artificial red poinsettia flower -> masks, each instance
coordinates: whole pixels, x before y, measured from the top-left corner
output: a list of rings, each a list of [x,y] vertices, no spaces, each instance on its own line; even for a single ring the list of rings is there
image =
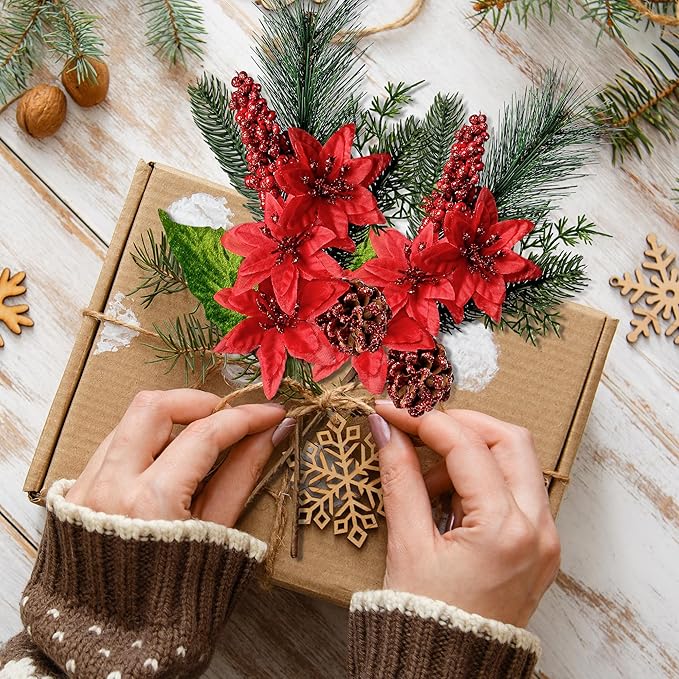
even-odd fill
[[[453,313],[456,322],[462,322],[464,306],[470,299],[495,322],[499,322],[508,283],[536,279],[542,275],[541,270],[535,263],[513,251],[512,247],[534,228],[534,224],[527,220],[513,220],[499,221],[495,199],[489,189],[484,187],[480,192],[473,212],[470,216],[457,211],[449,211],[445,218],[443,227],[449,250],[437,253],[439,258],[448,261],[455,269],[450,279],[455,290],[457,314]]]
[[[356,277],[382,290],[390,307],[395,315],[402,311],[434,336],[438,334],[440,322],[437,301],[447,306],[453,313],[458,314],[456,294],[449,278],[453,271],[451,258],[440,257],[444,253],[449,253],[450,246],[438,239],[434,232],[435,227],[431,224],[422,228],[414,240],[409,239],[395,229],[386,230],[380,234],[372,233],[370,239],[377,256],[364,264],[354,273]]]
[[[245,257],[238,270],[238,276],[233,288],[236,295],[249,290],[267,278],[271,278],[275,298],[282,311],[289,315],[294,312],[300,278],[314,280],[340,277],[342,270],[338,263],[322,249],[335,239],[333,231],[316,224],[303,224],[298,220],[291,220],[285,210],[283,202],[270,194],[265,199],[264,222],[244,223],[224,233],[221,242],[226,249]]]
[[[310,362],[329,360],[331,348],[326,337],[314,321],[317,316],[327,310],[347,288],[347,284],[341,281],[324,280],[304,282],[300,285],[297,303],[292,314],[285,314],[277,303],[270,280],[260,283],[258,290],[251,290],[238,294],[230,287],[216,293],[214,298],[220,305],[246,315],[245,319],[235,326],[214,348],[214,352],[232,354],[246,354],[256,349],[256,354],[260,364],[262,383],[265,396],[270,399],[276,394],[285,371],[287,355]]]
[[[414,351],[420,349],[430,349],[434,347],[434,341],[431,335],[416,322],[401,312],[395,316],[389,321],[381,347],[374,351],[365,351],[356,355],[346,353],[331,345],[331,354],[329,359],[319,359],[314,363],[313,376],[315,380],[319,381],[335,372],[349,360],[363,385],[372,393],[379,394],[384,390],[387,373],[387,358],[386,349],[393,349],[403,351]]]
[[[291,160],[274,174],[279,187],[291,197],[286,207],[296,219],[311,222],[316,218],[336,234],[337,240],[331,246],[353,251],[356,246],[348,236],[348,224],[384,224],[386,220],[379,209],[375,198],[368,188],[384,170],[392,158],[387,154],[374,154],[352,159],[351,152],[355,131],[355,124],[347,124],[334,133],[324,145],[304,130],[297,128],[288,129],[289,138],[297,158]]]

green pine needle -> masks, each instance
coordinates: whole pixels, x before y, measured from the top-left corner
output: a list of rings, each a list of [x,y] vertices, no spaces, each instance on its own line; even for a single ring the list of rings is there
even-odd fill
[[[410,188],[414,195],[418,195],[417,202],[413,203],[408,215],[410,235],[414,236],[419,229],[424,212],[422,208],[422,200],[431,194],[442,175],[444,166],[449,158],[455,135],[464,122],[464,108],[460,95],[439,93],[435,97],[423,120],[421,134],[416,150],[405,165],[407,172],[403,172],[403,179]]]
[[[226,85],[215,76],[206,74],[193,85],[189,86],[188,91],[194,120],[221,167],[227,174],[234,188],[247,199],[247,207],[256,219],[261,218],[261,210],[257,193],[245,186],[244,179],[248,171],[245,148],[242,143],[240,131],[233,113],[229,108],[229,93]]]
[[[94,29],[99,18],[81,10],[74,8],[69,0],[52,0],[46,7],[44,14],[50,29],[43,37],[46,45],[52,49],[56,56],[66,62],[69,71],[76,70],[77,83],[98,81],[96,72],[89,59],[100,60],[103,56],[103,41]]]
[[[204,38],[206,34],[203,18],[203,10],[201,4],[193,0],[142,0],[142,12],[147,15],[147,44],[156,48],[157,53],[172,64],[185,63],[186,57],[189,53],[199,57],[203,55]]]
[[[26,89],[28,79],[40,57],[41,35],[43,28],[43,15],[46,1],[15,0],[0,7],[0,103],[4,103]]]
[[[502,31],[507,21],[514,20],[526,27],[529,17],[544,19],[551,23],[557,11],[561,9],[559,0],[477,0],[473,6],[476,11],[477,23],[487,19],[496,31]]]
[[[193,312],[178,317],[172,322],[168,321],[160,324],[154,324],[154,328],[162,345],[147,345],[155,351],[155,358],[150,362],[157,363],[166,363],[168,373],[178,364],[183,367],[186,385],[191,375],[199,374],[201,384],[205,381],[208,373],[222,358],[212,351],[221,337],[218,326],[200,319]]]
[[[158,294],[170,294],[182,291],[187,288],[187,282],[181,267],[169,246],[166,234],[162,232],[160,242],[156,240],[153,230],[149,229],[146,233],[141,236],[140,242],[134,244],[134,250],[131,254],[132,259],[143,272],[142,279],[138,287],[128,294],[132,295],[143,290],[142,303],[143,308],[148,307]]]
[[[361,52],[357,49],[359,20],[366,0],[331,0],[321,5],[304,0],[288,4],[283,0],[277,0],[275,9],[264,14],[261,21],[262,32],[257,38],[255,53],[261,72],[261,82],[272,109],[276,111],[282,127],[301,127],[323,142],[342,125],[354,119],[356,104],[359,98],[365,69],[360,63]]]
[[[540,86],[528,88],[522,96],[513,98],[504,108],[497,126],[488,143],[481,183],[489,188],[496,199],[500,216],[505,219],[522,218],[538,223],[576,186],[576,180],[585,175],[584,166],[595,159],[595,149],[600,136],[598,127],[588,119],[586,105],[588,97],[582,94],[575,80],[559,72],[549,70]]]
[[[614,162],[621,161],[632,152],[641,157],[643,151],[650,153],[655,145],[648,132],[655,129],[668,143],[676,139],[676,127],[679,123],[679,47],[668,39],[661,39],[660,44],[654,46],[660,58],[661,63],[642,53],[637,60],[640,73],[625,69],[618,74],[614,82],[609,85],[598,95],[599,105],[590,108],[593,119],[609,129]]]

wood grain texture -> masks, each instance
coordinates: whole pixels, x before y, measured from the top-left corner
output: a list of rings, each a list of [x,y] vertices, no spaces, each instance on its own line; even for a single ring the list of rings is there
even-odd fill
[[[567,215],[587,214],[613,237],[584,250],[593,282],[580,300],[621,319],[558,522],[563,544],[562,572],[530,624],[545,646],[539,675],[555,679],[584,677],[674,677],[678,675],[679,545],[679,370],[676,349],[664,338],[653,337],[631,346],[623,339],[630,314],[627,302],[607,284],[610,276],[637,266],[643,255],[645,234],[652,231],[673,250],[679,249],[679,214],[669,195],[679,171],[676,145],[659,148],[652,159],[631,159],[622,169],[610,166],[608,149],[601,149],[596,167],[564,205]],[[8,575],[0,580],[0,634],[7,636],[18,624],[16,606],[43,517],[21,494],[21,483],[79,323],[79,308],[87,302],[138,158],[157,160],[223,183],[225,179],[192,122],[184,87],[205,68],[227,79],[238,68],[251,69],[250,35],[257,25],[257,11],[249,0],[208,0],[204,3],[209,34],[205,63],[168,71],[144,46],[136,0],[104,0],[95,9],[105,18],[111,75],[111,90],[105,105],[85,110],[70,103],[66,122],[55,138],[34,141],[16,129],[13,106],[0,115],[0,265],[28,271],[26,300],[36,323],[18,338],[10,335],[0,357],[0,548]],[[594,48],[595,35],[587,23],[564,14],[550,27],[535,19],[528,29],[513,24],[497,35],[486,24],[472,31],[467,0],[428,0],[421,15],[407,28],[376,36],[366,56],[371,93],[388,80],[428,80],[414,109],[421,111],[437,89],[462,91],[470,110],[487,110],[492,124],[504,101],[555,62],[577,71],[589,89],[631,62],[623,46],[603,40],[599,49]],[[343,677],[345,612],[287,592],[254,590],[242,598],[207,677]],[[390,20],[410,5],[410,0],[374,0],[366,13],[366,24]],[[634,38],[650,43],[652,34]]]

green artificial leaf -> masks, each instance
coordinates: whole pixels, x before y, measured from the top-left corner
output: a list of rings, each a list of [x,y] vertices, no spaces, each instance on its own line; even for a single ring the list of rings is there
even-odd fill
[[[364,240],[358,245],[348,268],[353,271],[357,270],[359,268],[366,262],[376,257],[376,254],[369,237],[367,235]]]
[[[234,284],[242,257],[225,250],[220,241],[225,229],[214,229],[210,227],[199,227],[182,225],[174,222],[165,211],[159,209],[159,216],[167,236],[172,252],[180,264],[186,278],[188,288],[203,306],[207,319],[219,327],[220,331],[225,334],[245,317],[241,314],[223,307],[214,300],[215,293]]]

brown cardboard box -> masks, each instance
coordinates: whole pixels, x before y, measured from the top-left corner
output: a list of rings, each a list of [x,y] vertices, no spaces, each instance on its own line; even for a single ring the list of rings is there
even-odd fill
[[[451,402],[455,407],[474,408],[532,429],[543,468],[556,471],[562,478],[552,479],[549,488],[551,506],[555,514],[561,501],[617,322],[594,310],[569,303],[563,310],[562,338],[547,337],[536,348],[512,333],[498,333],[500,372],[481,394],[454,392]],[[99,329],[97,320],[85,317],[26,479],[25,489],[33,501],[40,502],[46,489],[56,478],[76,478],[101,440],[118,421],[135,393],[141,389],[166,389],[185,385],[181,369],[166,374],[162,366],[147,361],[154,356],[138,336],[129,348],[93,356],[92,351]],[[139,163],[89,308],[103,312],[109,298],[119,291],[127,293],[138,285],[139,271],[129,255],[133,245],[147,229],[162,230],[156,212],[178,198],[200,191],[226,196],[238,222],[248,219],[236,195],[223,187],[159,165]],[[312,526],[301,528],[301,558],[293,559],[289,556],[289,535],[279,551],[274,567],[273,579],[277,584],[346,605],[353,591],[378,587],[383,577],[386,530],[383,526],[372,532],[360,551],[342,537]],[[170,319],[195,307],[195,300],[186,292],[158,297],[148,310],[135,301],[133,308],[143,327],[151,328],[153,323]],[[241,520],[239,527],[266,541],[270,535],[274,513],[274,499],[264,492]],[[219,374],[204,387],[221,394],[226,388]],[[423,460],[426,465],[433,454],[424,450]]]

